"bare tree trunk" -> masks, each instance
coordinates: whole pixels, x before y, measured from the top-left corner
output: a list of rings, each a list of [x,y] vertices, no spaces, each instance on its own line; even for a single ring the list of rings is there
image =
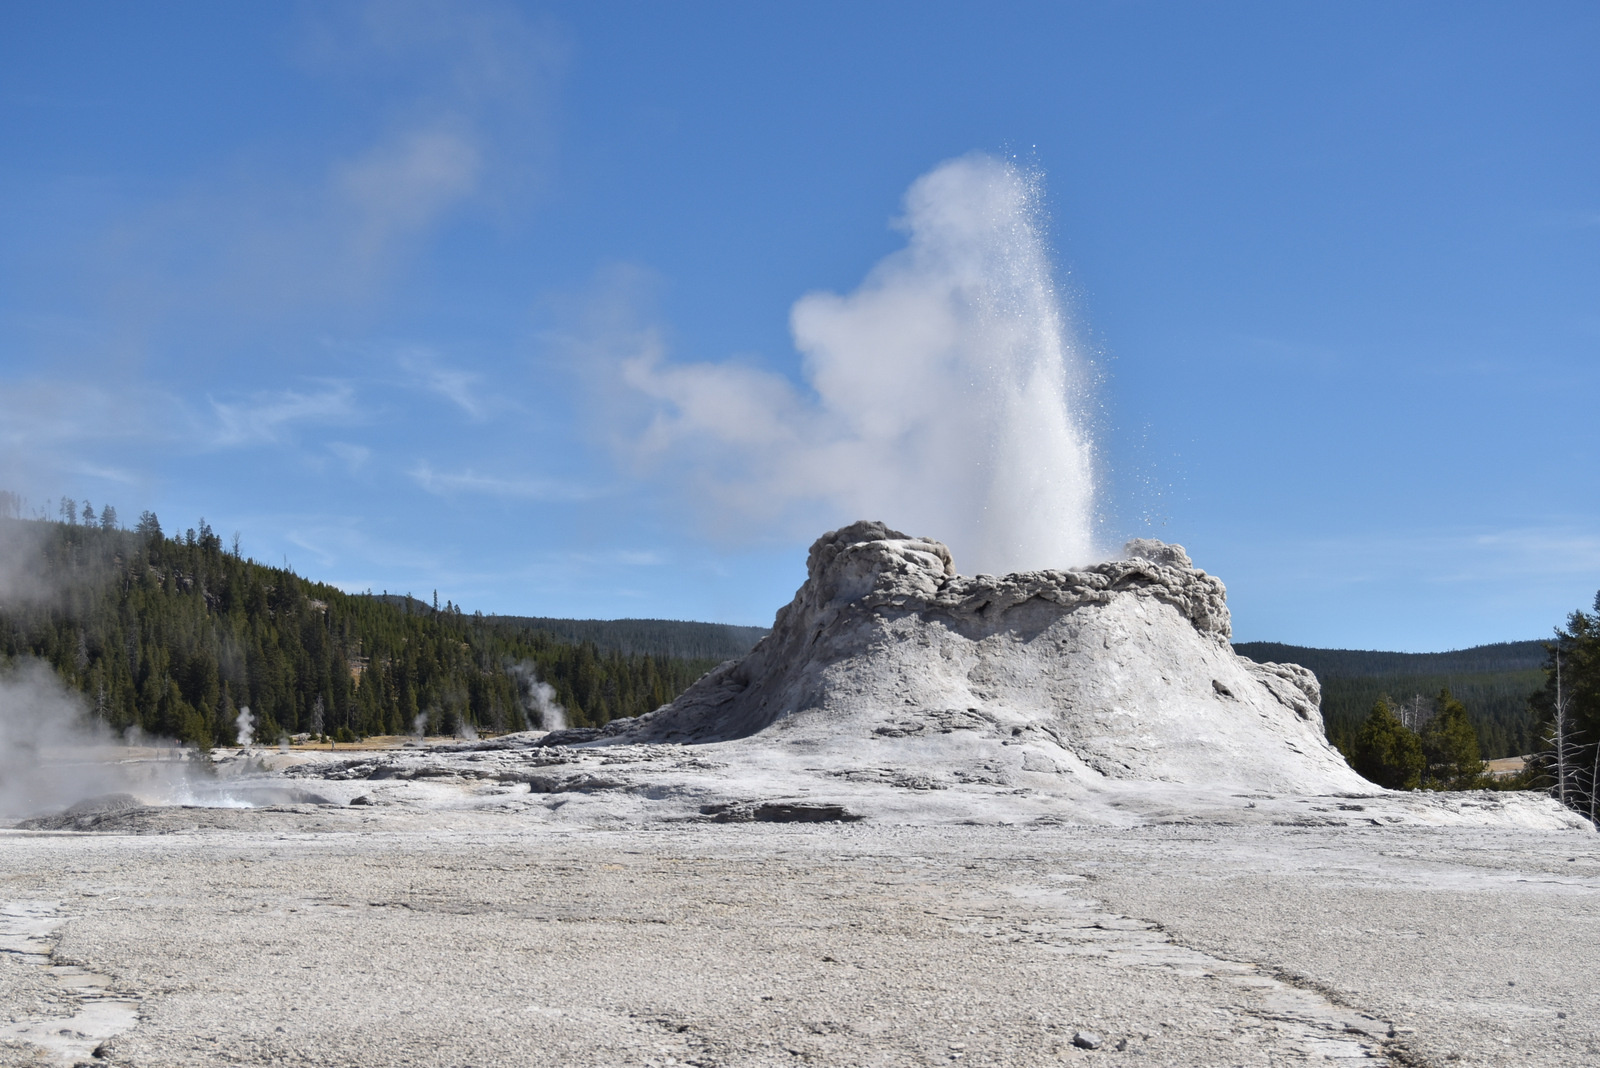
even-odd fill
[[[1557,799],[1564,805],[1569,805],[1569,780],[1572,774],[1571,763],[1570,717],[1564,692],[1561,667],[1560,647],[1558,642],[1555,653],[1557,689],[1553,721],[1553,749],[1556,767],[1556,778],[1555,791]],[[1591,787],[1591,808],[1594,792]]]
[[[1595,822],[1596,816],[1596,797],[1600,792],[1600,741],[1597,741],[1589,788],[1589,816],[1591,823]]]

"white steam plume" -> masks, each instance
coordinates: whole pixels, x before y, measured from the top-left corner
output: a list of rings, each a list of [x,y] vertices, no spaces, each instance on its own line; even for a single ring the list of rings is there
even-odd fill
[[[509,670],[517,680],[531,727],[536,723],[539,728],[550,731],[567,729],[566,709],[556,700],[556,690],[552,685],[539,679],[535,665],[527,660],[510,666]]]
[[[0,822],[57,812],[77,802],[108,795],[128,793],[149,804],[171,803],[192,794],[203,778],[179,750],[166,743],[142,738],[132,729],[125,745],[103,724],[90,718],[80,696],[68,690],[45,662],[27,658],[0,673]],[[128,759],[134,749],[146,750],[141,760]]]
[[[253,744],[255,719],[247,706],[242,705],[236,718],[237,736],[237,744],[241,747],[248,747]]]
[[[713,502],[722,521],[802,519],[812,528],[868,517],[948,542],[962,571],[1004,572],[1093,561],[1094,459],[1080,420],[1088,399],[1084,364],[1074,349],[1054,283],[1042,219],[1039,175],[985,155],[971,155],[942,164],[912,184],[899,225],[909,235],[906,247],[881,260],[851,294],[812,293],[794,304],[790,323],[810,395],[777,374],[744,365],[670,363],[652,336],[621,364],[622,377],[652,405],[649,426],[633,440],[641,458],[697,471],[696,498]]]

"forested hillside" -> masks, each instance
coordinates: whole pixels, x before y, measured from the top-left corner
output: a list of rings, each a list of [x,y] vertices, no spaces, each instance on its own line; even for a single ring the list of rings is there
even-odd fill
[[[283,733],[408,733],[421,717],[430,733],[453,733],[464,724],[496,730],[539,726],[535,679],[549,683],[572,725],[592,725],[650,710],[671,699],[717,660],[603,650],[592,641],[569,642],[545,631],[464,614],[459,609],[354,595],[241,557],[202,523],[179,537],[164,537],[155,516],[146,513],[135,531],[117,529],[112,518],[100,524],[0,517],[0,658],[43,657],[114,729],[132,727],[201,744],[233,740],[238,708],[247,705],[258,719],[257,736],[269,740]]]
[[[1316,649],[1264,642],[1236,643],[1235,650],[1253,660],[1299,663],[1316,673],[1323,687],[1323,713],[1328,737],[1348,753],[1355,736],[1379,699],[1386,696],[1397,705],[1428,710],[1441,689],[1447,689],[1464,705],[1486,758],[1524,754],[1538,748],[1529,698],[1545,685],[1546,644],[1538,640],[1487,645],[1458,651],[1418,654],[1375,651]]]
[[[658,654],[682,658],[724,660],[741,657],[768,633],[766,628],[697,622],[652,619],[580,620],[536,617],[490,616],[490,620],[527,630],[547,633],[558,640],[571,643],[592,642],[598,649],[626,654]]]

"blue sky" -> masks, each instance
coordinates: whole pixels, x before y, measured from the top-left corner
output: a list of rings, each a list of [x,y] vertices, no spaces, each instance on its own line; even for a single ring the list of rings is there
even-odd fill
[[[1092,377],[1101,542],[1144,534],[1179,542],[1228,584],[1238,638],[1422,651],[1542,635],[1600,588],[1600,431],[1600,9],[1584,4],[948,4],[7,4],[0,25],[0,479],[38,504],[67,494],[182,529],[203,517],[252,556],[355,589],[409,591],[491,611],[570,616],[662,616],[766,624],[800,581],[809,538],[850,516],[838,506],[734,522],[707,497],[728,458],[690,449],[640,459],[648,410],[619,374],[609,346],[649,338],[667,368],[718,364],[810,394],[789,313],[810,292],[850,294],[909,238],[894,226],[911,185],[946,161],[978,151],[1040,174],[1056,281]]]

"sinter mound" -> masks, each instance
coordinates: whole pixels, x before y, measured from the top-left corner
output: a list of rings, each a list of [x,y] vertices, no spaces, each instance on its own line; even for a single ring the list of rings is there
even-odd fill
[[[1125,558],[1074,570],[1044,570],[1000,576],[960,576],[945,545],[863,521],[824,535],[810,549],[807,581],[776,618],[772,632],[742,659],[718,666],[671,704],[639,719],[617,721],[600,732],[558,732],[549,742],[700,743],[760,738],[820,755],[854,739],[861,744],[971,732],[1012,745],[1018,769],[1201,786],[1318,794],[1373,790],[1324,738],[1317,678],[1297,665],[1259,664],[1233,652],[1224,585],[1192,564],[1182,547],[1141,539],[1128,543]]]

